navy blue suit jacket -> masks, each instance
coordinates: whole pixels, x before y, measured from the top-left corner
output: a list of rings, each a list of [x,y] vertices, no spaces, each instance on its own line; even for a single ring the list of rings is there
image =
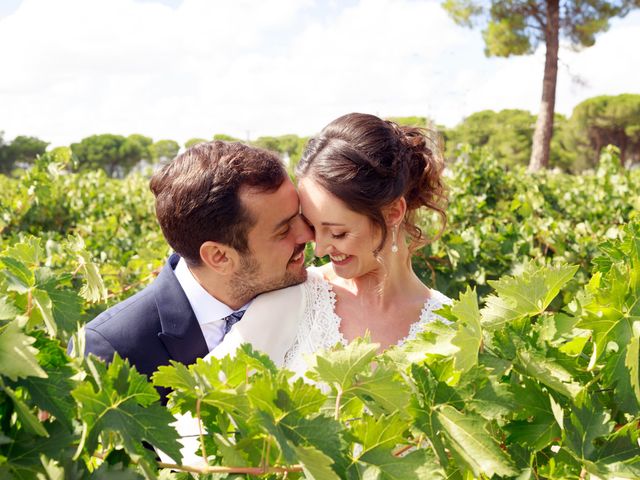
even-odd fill
[[[197,358],[204,357],[209,351],[201,329],[187,298],[174,273],[175,268],[180,258],[177,254],[173,254],[156,279],[146,288],[124,301],[106,310],[86,325],[86,343],[85,354],[92,353],[102,358],[107,362],[111,361],[115,352],[135,366],[138,371],[149,376],[160,366],[169,364],[172,359],[187,365],[195,362]],[[159,389],[164,398],[168,390]]]

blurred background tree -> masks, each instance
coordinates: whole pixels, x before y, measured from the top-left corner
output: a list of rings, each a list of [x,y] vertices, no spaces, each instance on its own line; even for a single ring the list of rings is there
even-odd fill
[[[548,167],[553,130],[558,62],[559,41],[561,36],[569,41],[574,48],[594,46],[596,34],[608,29],[611,17],[624,16],[633,8],[640,6],[640,0],[621,0],[613,1],[591,0],[587,1],[531,0],[518,0],[482,2],[471,0],[444,0],[443,6],[455,22],[466,27],[482,26],[485,45],[485,55],[490,56],[508,57],[514,55],[532,54],[541,43],[546,47],[541,104],[533,136],[529,170],[534,171]]]
[[[22,135],[15,137],[12,142],[6,143],[3,137],[5,132],[0,131],[0,172],[7,175],[11,173],[14,168],[28,168],[33,162],[37,156],[44,153],[49,143],[42,140],[36,137]]]
[[[150,150],[151,154],[151,158],[155,163],[162,162],[166,162],[174,158],[178,153],[180,149],[179,143],[173,140],[167,139],[163,139],[155,142],[151,145]]]
[[[188,139],[185,143],[185,148],[189,148],[199,143],[207,142],[209,140],[202,138],[201,138],[196,137]]]
[[[150,149],[152,142],[151,138],[138,134],[133,134],[127,137],[111,134],[101,134],[89,136],[83,139],[78,143],[71,144],[71,149],[77,161],[79,170],[100,168],[106,171],[110,177],[123,177],[141,160],[148,160],[152,157]]]
[[[640,162],[640,94],[623,94],[616,96],[599,96],[588,99],[577,105],[574,109],[565,134],[567,147],[574,155],[573,162],[578,169],[596,166],[603,148],[609,144],[616,145],[620,150],[620,159],[623,166],[629,167],[633,164]]]

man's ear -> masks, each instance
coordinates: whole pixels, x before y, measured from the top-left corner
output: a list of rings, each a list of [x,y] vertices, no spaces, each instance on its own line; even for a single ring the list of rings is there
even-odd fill
[[[204,265],[205,265],[219,275],[229,275],[235,272],[236,269],[239,264],[239,255],[235,249],[227,245],[218,242],[208,241],[202,244],[200,248],[200,257]]]
[[[387,226],[399,225],[402,221],[405,215],[407,208],[406,200],[403,196],[390,204],[384,207],[382,210]]]

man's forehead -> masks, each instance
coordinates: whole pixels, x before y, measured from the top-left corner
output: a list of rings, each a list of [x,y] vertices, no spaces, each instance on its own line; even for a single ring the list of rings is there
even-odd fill
[[[289,179],[285,179],[277,190],[265,192],[255,188],[248,187],[241,190],[239,195],[243,204],[249,212],[259,223],[266,222],[275,226],[281,222],[286,221],[292,216],[299,212],[299,201],[297,193],[293,184]]]

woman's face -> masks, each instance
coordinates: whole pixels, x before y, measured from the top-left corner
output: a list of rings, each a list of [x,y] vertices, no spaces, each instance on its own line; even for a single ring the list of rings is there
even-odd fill
[[[369,218],[348,208],[346,204],[325,189],[311,178],[303,178],[298,184],[302,214],[314,231],[315,237],[315,254],[319,257],[329,255],[333,267],[336,274],[344,278],[354,278],[367,274],[380,267],[373,253],[379,244],[381,236],[379,229],[374,228]]]

